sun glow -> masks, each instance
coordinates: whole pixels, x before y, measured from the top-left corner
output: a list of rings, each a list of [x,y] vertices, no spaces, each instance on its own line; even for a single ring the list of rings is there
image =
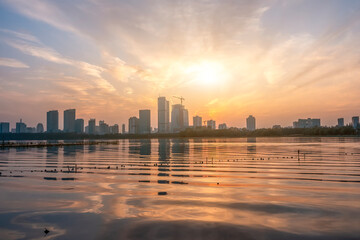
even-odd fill
[[[186,73],[191,76],[192,80],[196,82],[201,84],[212,85],[219,83],[224,79],[224,70],[223,65],[217,62],[207,61],[203,61],[196,64],[191,65],[186,69]]]

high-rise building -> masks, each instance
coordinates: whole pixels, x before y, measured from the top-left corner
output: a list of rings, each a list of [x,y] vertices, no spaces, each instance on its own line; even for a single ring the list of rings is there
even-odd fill
[[[9,133],[10,131],[10,123],[8,122],[1,122],[0,125],[0,133]]]
[[[214,130],[216,129],[216,121],[212,120],[208,120],[207,123],[207,127]]]
[[[58,112],[57,110],[47,111],[47,132],[54,133],[59,131],[59,126],[58,122],[59,118]]]
[[[344,118],[338,118],[338,122],[337,126],[339,127],[343,127],[344,125]]]
[[[129,134],[138,134],[139,132],[139,120],[138,118],[134,116],[135,117],[130,117],[129,120],[129,125],[128,123],[129,130]]]
[[[125,134],[126,132],[125,124],[122,124],[122,134]]]
[[[166,133],[170,131],[169,116],[169,101],[167,101],[165,97],[159,97],[158,100],[158,132],[161,133]]]
[[[321,126],[320,119],[313,119],[310,118],[306,119],[298,119],[298,121],[293,122],[293,128],[308,128],[319,127]]]
[[[359,126],[359,116],[353,116],[352,119],[352,125],[356,130]]]
[[[34,127],[26,127],[25,132],[28,133],[36,133],[36,128]]]
[[[179,104],[174,104],[176,105],[172,105],[171,118],[171,131],[174,132],[178,132],[182,130],[184,126],[183,120],[184,122],[183,111],[183,105]]]
[[[202,127],[202,117],[198,116],[194,116],[193,119],[193,126],[194,128],[198,128]]]
[[[114,124],[114,125],[109,127],[111,135],[112,134],[118,134],[119,132],[119,125],[118,124]]]
[[[43,133],[44,132],[44,128],[42,123],[38,123],[36,127],[36,132],[39,133]]]
[[[74,109],[69,109],[64,111],[64,132],[75,132],[75,126],[76,110]]]
[[[22,122],[22,119],[20,119],[20,122],[16,122],[16,133],[26,133],[26,128],[27,128],[26,124]]]
[[[227,129],[227,127],[226,123],[222,123],[224,124],[219,124],[218,130],[219,129]]]
[[[184,108],[183,111],[183,119],[184,127],[185,129],[189,127],[189,121],[188,110]]]
[[[256,121],[255,117],[251,116],[253,115],[248,115],[250,116],[246,119],[246,125],[248,130],[250,131],[254,131],[256,128]]]
[[[88,122],[88,134],[96,134],[96,120],[94,119],[90,119]]]
[[[139,110],[139,133],[142,134],[150,134],[151,132],[151,131],[150,110]]]
[[[109,125],[107,124],[102,120],[103,121],[99,121],[99,134],[103,135],[105,134],[109,134],[110,132]]]
[[[78,133],[84,133],[84,119],[76,119],[75,122],[75,132]]]

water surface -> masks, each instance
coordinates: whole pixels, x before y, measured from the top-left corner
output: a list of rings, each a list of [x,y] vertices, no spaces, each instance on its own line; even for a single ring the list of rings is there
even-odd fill
[[[360,138],[244,138],[234,139],[214,138],[200,139],[167,139],[119,140],[118,144],[109,144],[38,148],[18,148],[0,149],[0,239],[360,239]],[[44,228],[50,229],[50,233],[44,236]]]

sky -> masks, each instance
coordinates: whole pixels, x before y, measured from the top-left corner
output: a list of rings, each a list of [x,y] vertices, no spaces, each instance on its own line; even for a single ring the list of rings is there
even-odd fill
[[[245,119],[250,114],[256,117],[257,128],[270,127],[276,124],[289,127],[298,118],[321,118],[322,125],[335,125],[338,117],[344,117],[348,123],[351,117],[360,115],[359,99],[360,89],[360,1],[354,0],[199,0],[130,0],[91,0],[85,1],[55,0],[0,0],[0,121],[10,122],[12,128],[21,117],[28,126],[35,126],[39,122],[46,124],[46,111],[59,110],[61,127],[64,109],[76,108],[77,118],[103,120],[110,124],[127,124],[130,116],[138,116],[138,109],[151,109],[151,125],[157,128],[157,98],[165,95],[172,105],[180,102],[172,96],[182,96],[192,124],[192,116],[199,115],[205,120],[214,119],[218,124],[225,122],[228,126],[245,127]]]

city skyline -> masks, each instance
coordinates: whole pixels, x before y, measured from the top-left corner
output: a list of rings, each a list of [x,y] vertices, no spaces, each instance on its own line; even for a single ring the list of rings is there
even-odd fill
[[[184,96],[189,116],[200,115],[206,120],[215,119],[218,123],[225,122],[230,126],[245,127],[244,119],[251,114],[257,117],[257,126],[261,128],[275,125],[290,126],[296,118],[320,118],[323,125],[336,125],[337,118],[344,117],[347,124],[354,115],[359,115],[357,106],[354,102],[360,94],[358,86],[359,66],[357,49],[360,36],[359,1],[328,0],[325,8],[322,3],[311,1],[171,1],[140,2],[130,3],[125,1],[111,2],[106,1],[73,3],[71,8],[63,1],[14,1],[0,0],[0,117],[2,121],[14,124],[21,118],[33,127],[39,122],[46,123],[43,113],[51,109],[77,109],[81,119],[106,119],[111,124],[128,122],[128,116],[135,116],[138,109],[148,109],[155,113],[157,106],[156,96],[167,95],[171,106],[180,102],[170,96]],[[157,123],[156,115],[151,114],[151,123]],[[58,124],[64,124],[61,117]],[[284,18],[288,24],[284,25]]]
[[[43,133],[41,132],[56,133],[60,132],[69,133],[82,133],[93,134],[122,133],[139,134],[162,133],[175,133],[186,130],[188,127],[196,129],[200,127],[206,127],[212,129],[243,128],[252,131],[260,128],[256,126],[256,119],[252,114],[245,118],[245,127],[232,126],[228,126],[226,122],[217,124],[215,119],[204,120],[200,115],[192,116],[192,125],[190,124],[188,111],[183,104],[184,97],[174,97],[181,100],[181,104],[176,104],[169,106],[169,102],[166,97],[159,96],[158,99],[157,117],[158,116],[156,128],[151,123],[152,115],[150,109],[142,109],[138,110],[138,117],[132,116],[128,118],[127,132],[125,123],[116,123],[112,126],[108,124],[103,120],[98,120],[98,126],[95,118],[89,118],[87,127],[83,118],[76,118],[76,109],[67,109],[63,111],[63,127],[59,125],[60,116],[58,110],[49,110],[46,114],[46,132],[41,122],[37,123],[36,127],[29,127],[20,117],[20,121],[15,123],[15,128],[11,127],[11,123],[0,120],[0,133],[14,132],[15,133]],[[337,124],[329,125],[322,125],[320,118],[309,118],[294,120],[291,126],[283,126],[276,124],[269,128],[301,128],[326,127],[336,127],[353,126],[356,130],[359,125],[359,116],[352,116],[350,122],[345,122],[344,118],[337,118]],[[122,128],[120,133],[120,124]]]

